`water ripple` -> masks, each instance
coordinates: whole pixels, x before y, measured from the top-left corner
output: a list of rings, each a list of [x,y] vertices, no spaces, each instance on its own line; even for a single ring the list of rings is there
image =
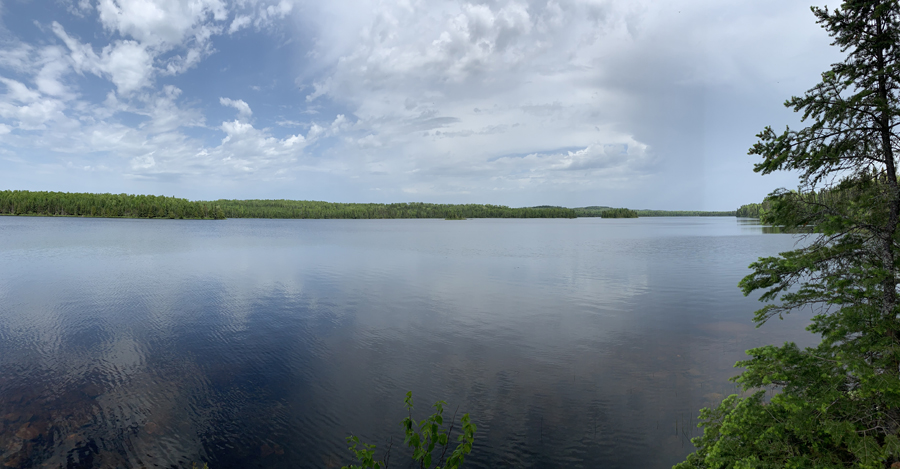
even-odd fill
[[[351,462],[344,438],[351,433],[382,448],[393,438],[392,462],[406,458],[399,421],[407,414],[402,397],[412,390],[417,420],[425,417],[439,398],[471,415],[479,433],[466,467],[669,467],[692,449],[687,439],[697,410],[731,392],[727,378],[745,349],[765,342],[803,339],[803,317],[788,318],[777,330],[759,331],[749,324],[754,299],[743,298],[735,286],[755,257],[792,249],[795,241],[788,235],[766,235],[730,220],[476,220],[450,226],[438,220],[232,220],[217,222],[0,218],[0,261],[6,268],[0,275],[0,463],[21,467],[186,467],[208,461],[211,467],[340,467]]]

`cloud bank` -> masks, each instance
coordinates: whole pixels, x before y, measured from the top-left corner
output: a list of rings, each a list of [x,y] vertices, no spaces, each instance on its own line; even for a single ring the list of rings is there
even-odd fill
[[[792,176],[764,179],[754,176],[745,152],[762,126],[797,121],[779,103],[816,83],[818,72],[840,58],[805,7],[770,1],[719,2],[695,0],[662,4],[646,1],[404,1],[336,0],[329,2],[274,0],[70,0],[49,11],[28,3],[5,3],[0,14],[0,185],[20,189],[163,193],[198,198],[263,197],[350,201],[412,201],[582,205],[604,204],[641,208],[726,209],[758,199],[776,186],[793,184]]]

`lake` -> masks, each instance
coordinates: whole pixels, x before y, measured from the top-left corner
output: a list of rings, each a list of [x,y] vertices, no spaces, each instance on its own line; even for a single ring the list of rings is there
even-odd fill
[[[344,439],[351,433],[384,449],[392,437],[391,467],[409,467],[400,421],[406,416],[403,399],[412,390],[415,418],[424,419],[437,399],[449,402],[445,416],[468,411],[479,430],[465,468],[669,468],[691,452],[698,411],[736,390],[728,380],[747,348],[790,340],[811,345],[813,337],[804,330],[810,315],[798,313],[756,329],[750,319],[760,304],[735,286],[755,259],[796,248],[798,239],[788,234],[767,234],[750,220],[721,218],[394,220],[239,220],[211,221],[0,217],[0,461],[11,467],[188,467],[208,461],[210,468],[337,468],[353,462]]]

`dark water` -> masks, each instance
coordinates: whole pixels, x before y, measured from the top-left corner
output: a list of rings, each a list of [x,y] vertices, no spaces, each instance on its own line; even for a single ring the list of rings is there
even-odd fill
[[[479,430],[466,468],[535,467],[668,468],[690,452],[697,410],[732,392],[733,365],[750,346],[794,340],[808,344],[804,316],[795,316],[755,330],[750,319],[758,304],[735,287],[754,259],[794,248],[797,239],[785,234],[763,234],[762,228],[731,218],[644,218],[633,220],[283,220],[183,221],[0,217],[0,462],[11,467],[186,467],[207,461],[211,468],[252,467],[330,468],[352,463],[343,438],[352,433],[382,448],[393,435],[392,463],[406,468],[401,429],[405,391],[412,391],[420,419],[438,398],[471,415]]]

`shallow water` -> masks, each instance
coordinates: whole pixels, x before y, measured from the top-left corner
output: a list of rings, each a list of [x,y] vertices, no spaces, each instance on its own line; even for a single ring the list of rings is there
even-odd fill
[[[531,467],[668,468],[690,452],[698,408],[713,404],[736,388],[727,381],[746,348],[789,340],[810,343],[804,315],[795,315],[755,330],[750,320],[758,304],[735,287],[755,258],[793,249],[798,240],[790,234],[763,234],[763,228],[735,218],[667,218],[544,220],[252,220],[196,221],[0,217],[0,461],[12,467],[186,467],[207,461],[211,467],[338,467],[352,462],[344,438],[352,433],[383,448],[393,436],[392,463],[405,467],[401,428],[405,391],[412,391],[420,419],[436,399],[447,400],[449,411],[469,412],[479,429],[466,468]]]

